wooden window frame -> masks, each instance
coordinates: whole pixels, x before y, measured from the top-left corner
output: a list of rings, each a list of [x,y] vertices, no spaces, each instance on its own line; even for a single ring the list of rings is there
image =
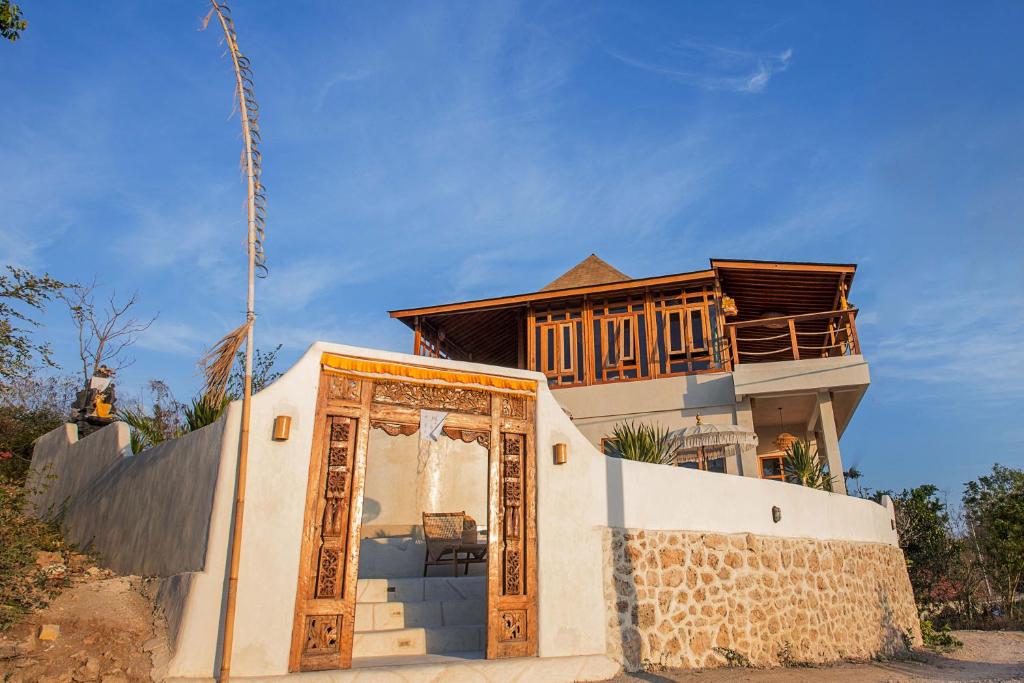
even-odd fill
[[[758,471],[760,479],[779,481],[785,481],[785,476],[783,464],[784,453],[777,451],[758,455]],[[778,460],[780,465],[780,470],[783,474],[777,475],[766,476],[764,472],[764,460]]]
[[[586,317],[582,305],[572,306],[552,306],[541,309],[529,309],[527,338],[530,349],[528,367],[545,375],[548,379],[548,384],[551,389],[573,386],[581,386],[588,383],[584,364],[582,377],[580,376],[579,349],[579,336],[586,343],[587,335],[584,321]],[[548,366],[548,330],[553,334],[552,367]],[[570,348],[570,356],[566,358],[564,352],[564,333],[569,330]],[[563,379],[568,375],[572,377],[572,381],[568,382]]]

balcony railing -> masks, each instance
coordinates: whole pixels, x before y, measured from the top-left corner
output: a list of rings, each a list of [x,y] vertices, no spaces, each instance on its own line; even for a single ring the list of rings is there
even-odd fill
[[[860,353],[855,321],[857,308],[816,313],[757,319],[726,324],[733,366],[743,363],[767,362],[853,355]]]

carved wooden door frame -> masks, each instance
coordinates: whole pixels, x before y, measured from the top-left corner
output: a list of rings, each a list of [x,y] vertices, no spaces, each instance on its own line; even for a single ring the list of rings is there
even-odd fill
[[[360,529],[370,428],[379,428],[392,435],[416,433],[421,409],[448,411],[443,430],[449,438],[481,443],[488,451],[488,583],[487,658],[534,656],[537,650],[535,399],[536,382],[350,358],[324,353],[313,436],[289,665],[290,671],[350,668],[351,664],[358,574]]]

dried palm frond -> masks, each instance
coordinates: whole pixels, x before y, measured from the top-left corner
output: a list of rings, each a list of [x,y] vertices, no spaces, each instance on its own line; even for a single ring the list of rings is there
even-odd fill
[[[250,228],[250,245],[254,253],[254,265],[259,276],[265,276],[267,272],[264,249],[264,241],[266,222],[266,197],[265,188],[261,181],[262,173],[262,157],[259,147],[261,140],[259,125],[259,108],[254,92],[253,75],[250,62],[239,49],[236,33],[229,6],[222,0],[211,0],[212,8],[202,21],[201,30],[205,30],[211,18],[215,13],[223,30],[228,51],[233,63],[236,79],[236,92],[242,125],[244,145],[241,160],[242,171],[246,176],[248,184],[248,217]]]
[[[220,339],[199,361],[205,380],[201,399],[210,406],[218,406],[223,402],[237,353],[246,339],[253,320],[251,318],[244,323]]]

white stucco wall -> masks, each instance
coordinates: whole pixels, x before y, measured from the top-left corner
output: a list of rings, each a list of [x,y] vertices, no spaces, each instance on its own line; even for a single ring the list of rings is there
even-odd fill
[[[365,484],[362,520],[364,534],[375,528],[383,528],[418,526],[422,524],[422,512],[463,511],[483,526],[487,520],[487,493],[488,451],[477,442],[467,443],[442,437],[434,442],[422,442],[417,434],[409,436],[391,436],[376,428],[370,434]]]
[[[897,536],[891,528],[892,510],[866,500],[801,488],[787,483],[607,458],[598,452],[574,426],[549,391],[542,384],[538,404],[538,504],[540,656],[604,653],[604,565],[601,553],[601,534],[604,527],[699,531],[728,533],[745,532],[778,537],[850,540],[898,545]],[[560,466],[553,465],[552,448],[561,441],[569,445],[568,463]],[[772,506],[780,506],[783,518],[776,525],[772,518]]]
[[[751,533],[784,537],[851,540],[896,545],[896,537],[890,526],[892,510],[868,501],[799,488],[790,484],[610,459],[600,454],[567,416],[539,374],[523,371],[317,342],[282,377],[253,398],[248,481],[238,589],[233,675],[237,677],[284,674],[287,670],[299,566],[301,537],[322,352],[539,380],[537,407],[539,655],[545,657],[605,652],[604,565],[601,534],[606,527]],[[178,647],[166,673],[171,677],[208,679],[216,670],[238,439],[239,405],[230,406],[221,440],[221,459],[213,499],[205,568],[170,591],[182,624]],[[292,416],[291,437],[283,442],[271,441],[272,423],[276,415]],[[561,442],[569,444],[568,464],[554,465],[551,447]],[[781,507],[782,521],[772,522],[771,506]],[[645,383],[617,385],[639,392]],[[666,383],[667,395],[680,390]],[[109,446],[117,451],[117,438]]]
[[[861,354],[841,357],[817,358],[761,363],[742,363],[736,366],[733,375],[736,398],[740,399],[746,396],[783,393],[813,393],[819,390],[836,390],[842,388],[866,388],[870,383],[868,364]]]

